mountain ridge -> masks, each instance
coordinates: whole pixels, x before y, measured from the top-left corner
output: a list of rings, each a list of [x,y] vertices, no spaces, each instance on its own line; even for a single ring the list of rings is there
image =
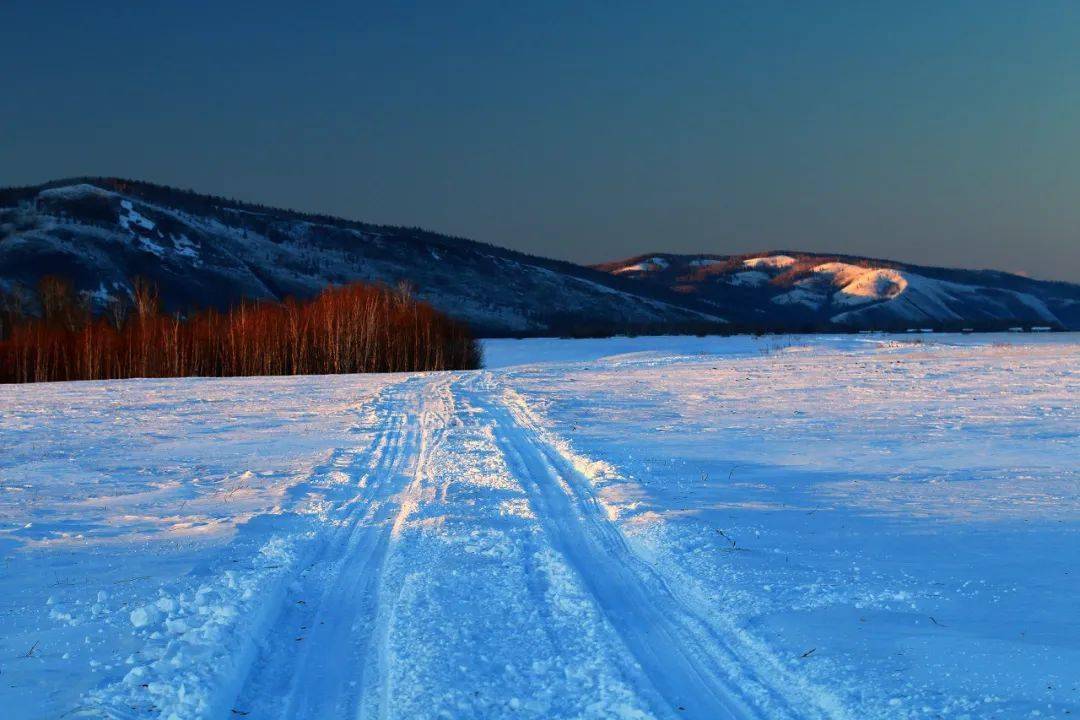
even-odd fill
[[[159,286],[167,308],[180,311],[202,306],[227,307],[242,299],[280,299],[289,295],[309,297],[327,284],[356,281],[413,284],[422,298],[487,335],[648,331],[723,323],[723,319],[689,306],[668,291],[609,276],[594,269],[417,228],[378,225],[204,195],[145,182],[112,178],[83,177],[0,190],[0,288],[18,283],[29,287],[43,274],[68,275],[79,290],[101,300],[128,291],[131,277],[145,276]]]
[[[141,181],[104,177],[78,177],[19,187],[0,188],[0,291],[32,286],[44,274],[66,275],[92,303],[101,306],[130,292],[130,279],[140,275],[158,284],[167,309],[180,312],[206,306],[225,308],[239,301],[310,296],[329,284],[356,281],[413,285],[420,297],[486,335],[515,335],[887,329],[928,326],[937,329],[1000,329],[1012,325],[1047,325],[1055,329],[1080,329],[1080,286],[1058,281],[1039,281],[999,271],[941,268],[841,254],[774,251],[733,255],[652,253],[588,267],[419,228],[382,225],[202,194]]]
[[[1040,280],[1001,271],[938,267],[844,254],[777,250],[729,255],[654,253],[639,254],[622,260],[592,266],[621,277],[630,277],[702,300],[722,312],[734,313],[733,305],[752,305],[763,323],[814,329],[829,326],[839,329],[908,329],[921,323],[936,329],[997,329],[1012,324],[1049,326],[1054,329],[1080,328],[1080,286],[1062,281]]]
[[[623,267],[627,264],[640,262],[652,257],[674,257],[714,259],[722,261],[740,259],[744,260],[778,255],[832,258],[855,264],[859,262],[871,262],[878,266],[899,268],[937,273],[983,273],[1038,283],[1074,286],[1078,284],[1070,281],[1035,277],[1028,274],[989,267],[970,267],[943,265],[930,265],[887,258],[829,251],[811,251],[779,248],[727,254],[721,253],[672,253],[663,251],[638,253],[620,260],[606,261],[598,263],[589,263],[588,266],[610,272],[607,268]]]

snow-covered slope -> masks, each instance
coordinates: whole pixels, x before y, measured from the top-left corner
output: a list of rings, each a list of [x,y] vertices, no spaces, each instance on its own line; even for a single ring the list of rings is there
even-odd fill
[[[115,381],[0,386],[0,710],[5,720],[66,718],[324,720],[331,718],[439,718],[777,720],[876,720],[950,718],[1070,718],[1080,714],[1077,545],[1080,517],[1076,335],[896,337],[860,336],[497,340],[486,342],[489,370],[430,374]]]
[[[227,307],[242,298],[257,299],[312,295],[327,284],[358,280],[412,284],[423,298],[484,333],[542,334],[622,330],[668,330],[679,327],[716,326],[723,321],[664,289],[648,287],[587,268],[415,229],[378,226],[239,203],[143,183],[106,179],[81,179],[28,188],[0,190],[0,291],[19,283],[32,288],[42,274],[68,275],[99,306],[128,292],[133,276],[146,276],[158,285],[167,308],[181,310],[209,305]]]
[[[788,251],[741,256],[651,254],[592,268],[531,256],[485,244],[416,229],[379,226],[237,202],[144,183],[112,179],[87,178],[0,191],[0,292],[20,285],[32,287],[43,274],[67,275],[99,308],[128,293],[132,278],[143,275],[159,285],[166,308],[181,311],[208,305],[226,308],[239,300],[312,295],[327,284],[359,280],[412,285],[424,299],[487,335],[599,334],[622,331],[665,332],[729,329],[801,330],[937,328],[998,329],[1015,325],[1080,329],[1080,285],[1036,281],[1003,273],[920,267],[863,258],[822,256]]]
[[[921,267],[865,258],[828,256],[791,252],[740,256],[651,255],[597,266],[622,278],[634,278],[650,285],[672,289],[710,305],[737,325],[770,329],[898,329],[917,328],[954,329],[999,329],[1016,326],[1080,329],[1080,285],[1044,282],[998,272]]]

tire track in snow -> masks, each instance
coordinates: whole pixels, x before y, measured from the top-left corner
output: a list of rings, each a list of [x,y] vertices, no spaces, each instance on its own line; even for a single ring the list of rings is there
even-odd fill
[[[584,477],[574,468],[573,462],[544,440],[533,420],[504,401],[500,389],[489,374],[470,377],[457,387],[468,403],[488,414],[494,422],[495,438],[528,495],[553,547],[566,557],[667,707],[657,708],[659,714],[707,720],[822,716],[816,708],[802,706],[796,711],[777,687],[755,673],[731,648],[719,632],[672,589],[662,574],[634,552],[616,525],[608,519]]]
[[[442,428],[420,462],[417,511],[403,520],[385,569],[389,616],[386,639],[373,645],[386,653],[379,718],[553,718],[645,720],[656,716],[647,709],[663,705],[657,696],[645,702],[640,691],[651,692],[646,679],[575,575],[548,540],[496,438],[492,418],[468,403],[455,386],[444,396],[452,407],[451,422]]]
[[[382,424],[365,468],[345,467],[360,488],[334,536],[318,551],[316,559],[295,584],[279,617],[267,633],[266,643],[234,706],[261,718],[332,718],[376,714],[384,670],[385,614],[383,570],[396,528],[414,506],[425,449],[444,416],[428,408],[440,383],[420,376],[389,387],[376,408]]]
[[[390,680],[397,664],[408,660],[390,652],[402,578],[387,577],[386,568],[398,538],[420,506],[438,496],[437,468],[427,466],[450,425],[483,417],[494,444],[527,497],[548,545],[565,559],[600,612],[599,620],[612,628],[628,653],[626,665],[639,668],[642,698],[651,698],[656,716],[719,719],[824,717],[818,708],[789,702],[786,694],[761,676],[772,667],[736,650],[700,610],[673,587],[663,573],[634,552],[616,525],[607,518],[587,480],[549,440],[531,412],[508,401],[490,373],[417,377],[389,389],[376,408],[382,425],[364,470],[354,470],[360,489],[338,531],[318,552],[318,559],[295,585],[235,706],[259,718],[314,718],[347,717],[368,720],[395,716],[395,692]],[[532,578],[528,590],[541,618],[547,602]],[[336,464],[349,465],[349,454],[342,454]]]
[[[415,418],[418,437],[407,486],[401,494],[396,514],[391,524],[387,539],[398,538],[409,516],[417,511],[425,489],[424,483],[430,476],[428,469],[433,447],[440,442],[453,418],[453,402],[449,387],[453,376],[444,374],[430,377]],[[360,720],[371,720],[388,716],[392,701],[390,680],[389,631],[402,587],[380,586],[381,598],[372,619],[372,629],[367,644],[367,651],[362,661],[364,669],[359,681],[362,686],[362,692],[352,715]]]

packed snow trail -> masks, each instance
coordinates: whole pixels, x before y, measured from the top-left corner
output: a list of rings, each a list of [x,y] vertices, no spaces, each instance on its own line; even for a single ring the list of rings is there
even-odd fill
[[[354,480],[359,493],[348,501],[339,529],[291,589],[287,604],[267,636],[267,642],[234,706],[259,717],[306,718],[356,717],[359,707],[371,707],[384,661],[380,651],[380,612],[385,609],[380,600],[382,572],[394,529],[409,512],[423,471],[426,448],[446,422],[445,381],[408,380],[385,391],[375,410],[382,426],[369,455],[340,457],[339,468]]]
[[[724,641],[671,590],[662,575],[629,548],[619,529],[609,520],[572,462],[543,440],[521,406],[505,403],[502,389],[489,374],[461,384],[468,403],[491,418],[496,440],[524,487],[552,546],[569,561],[607,620],[611,623],[667,706],[688,718],[746,718],[758,716],[746,692],[752,689],[760,696],[769,697],[771,718],[791,716],[782,699],[759,680],[745,678],[745,671],[726,649]],[[745,680],[741,688],[730,682],[733,675]]]
[[[554,683],[552,675],[607,655],[612,692],[623,698],[626,717],[742,718],[823,716],[804,701],[796,714],[781,688],[771,685],[733,651],[720,633],[671,588],[662,573],[633,552],[570,461],[544,440],[528,409],[490,373],[420,377],[385,390],[375,410],[382,428],[366,460],[352,455],[339,457],[340,469],[354,478],[358,494],[348,502],[339,527],[292,588],[232,709],[260,718],[417,717],[438,711],[500,714],[490,699],[462,703],[440,685],[483,684],[484,668],[461,665],[461,682],[438,676],[462,653],[514,660],[516,635],[549,634],[568,591],[590,608],[573,619],[588,642],[574,646],[556,637],[549,647],[533,646],[528,657],[539,685]],[[486,623],[493,607],[531,618],[503,628],[474,635],[474,647],[452,648],[438,642],[446,623]],[[583,686],[545,705],[510,704],[500,710],[519,716],[576,716],[600,698]],[[514,571],[499,567],[500,579],[484,575],[471,549],[443,566],[431,558],[448,554],[447,544],[474,543],[478,532],[498,541],[497,553]],[[419,581],[428,595],[449,584],[468,588],[466,602],[453,590],[434,602],[408,600]],[[520,504],[492,503],[492,479]],[[505,521],[508,509],[526,520],[511,527]],[[458,602],[453,616],[447,616],[444,604]],[[428,657],[429,676],[419,655]]]

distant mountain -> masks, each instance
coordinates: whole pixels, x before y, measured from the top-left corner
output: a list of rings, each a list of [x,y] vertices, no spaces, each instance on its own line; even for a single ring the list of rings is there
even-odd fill
[[[910,327],[998,329],[1015,325],[1080,329],[1080,285],[1036,281],[1000,272],[928,268],[866,258],[782,252],[737,256],[652,254],[589,268],[418,229],[382,226],[250,204],[142,182],[107,178],[78,178],[29,187],[0,189],[0,292],[33,287],[42,275],[67,276],[99,309],[130,293],[132,279],[141,276],[157,284],[167,310],[180,311],[211,306],[225,309],[243,299],[309,297],[328,284],[355,281],[411,284],[422,298],[485,335],[519,335],[780,330],[906,329]]]
[[[656,253],[595,266],[613,275],[676,292],[709,308],[739,326],[797,330],[906,329],[910,328],[959,329],[999,329],[1012,326],[1044,326],[1056,329],[1080,329],[1080,285],[1061,282],[1047,282],[996,271],[935,268],[860,257],[779,251],[744,255],[679,255]]]
[[[484,244],[416,229],[380,226],[254,205],[141,182],[104,178],[82,178],[0,190],[0,291],[20,285],[31,289],[43,274],[66,276],[99,307],[129,293],[132,277],[143,276],[158,285],[165,308],[177,311],[209,306],[227,308],[240,300],[311,296],[328,284],[360,281],[413,284],[419,296],[487,335],[615,332],[622,331],[658,332],[715,327],[722,319],[666,289],[565,262],[540,258]]]

